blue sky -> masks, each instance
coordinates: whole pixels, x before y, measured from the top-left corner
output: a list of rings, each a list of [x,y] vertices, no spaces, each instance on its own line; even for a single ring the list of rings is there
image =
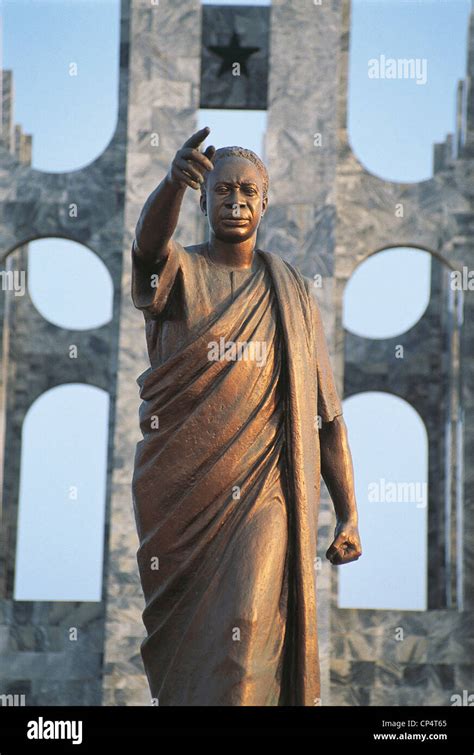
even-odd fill
[[[407,181],[422,180],[431,176],[433,143],[444,139],[454,128],[456,83],[465,73],[467,24],[470,5],[469,0],[426,0],[422,2],[353,0],[348,113],[350,141],[359,159],[369,170],[387,179]],[[119,0],[3,0],[3,66],[15,71],[15,121],[33,136],[33,167],[50,171],[74,170],[92,161],[110,141],[117,119]],[[422,437],[416,415],[409,415],[403,428],[399,420],[405,410],[396,400],[379,407],[379,396],[365,396],[346,402],[345,410],[354,454],[358,497],[365,538],[365,559],[341,570],[341,605],[385,606],[386,586],[397,575],[390,597],[399,607],[424,608],[424,510],[407,503],[403,511],[386,503],[376,509],[367,502],[367,482],[374,479],[421,480],[425,474]],[[53,492],[46,485],[50,471],[45,461],[44,422],[51,432],[55,420],[48,425],[45,412],[38,410],[29,421],[43,427],[35,443],[25,443],[22,470],[22,521],[38,525],[23,527],[19,544],[18,597],[60,597],[75,574],[75,587],[69,599],[97,599],[98,542],[92,547],[85,530],[79,528],[76,553],[71,557],[59,552],[63,585],[53,580],[47,568],[33,577],[27,556],[49,526],[47,516],[38,517],[48,499],[52,510],[72,504],[67,493],[75,475],[69,456],[64,458],[62,485]],[[347,289],[345,305],[345,326],[378,337],[403,331],[419,317],[426,295],[430,265],[428,255],[404,251],[396,264],[385,254],[361,267]],[[74,326],[67,320],[67,287],[78,274],[97,283],[82,307],[88,318],[81,327],[105,317],[99,302],[103,291],[108,298],[111,285],[103,271],[97,276],[97,259],[85,250],[80,261],[67,241],[32,242],[29,284],[34,303],[46,318],[69,327],[80,327],[80,306]],[[211,125],[211,141],[217,146],[239,142],[261,154],[266,113],[202,111],[198,115],[198,125]],[[103,476],[92,459],[103,456],[106,434],[96,426],[91,434],[91,417],[100,413],[104,428],[107,401],[95,392],[91,397],[94,412],[77,412],[68,429],[77,446],[95,451],[82,464],[83,490],[103,491]],[[428,80],[422,87],[412,80],[368,79],[368,60],[382,56],[426,59]],[[91,496],[82,510],[91,528],[101,527],[101,503]],[[389,543],[379,537],[389,520],[404,538],[404,555],[401,560],[395,536]],[[383,411],[385,419],[375,438],[372,418]],[[64,402],[72,394],[63,392],[58,398],[56,413],[64,412]],[[84,401],[85,391],[79,387],[74,401]],[[51,554],[56,539],[49,533]],[[84,570],[77,574],[78,557]],[[398,448],[398,462],[390,462]],[[379,455],[374,463],[374,441]],[[370,578],[376,568],[379,580]],[[65,262],[57,266],[58,254]],[[403,309],[404,321],[396,316]]]

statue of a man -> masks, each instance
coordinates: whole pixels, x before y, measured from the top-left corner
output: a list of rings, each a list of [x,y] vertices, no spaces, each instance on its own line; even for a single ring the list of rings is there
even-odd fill
[[[256,248],[257,229],[268,204],[268,174],[257,154],[239,147],[199,149],[210,130],[206,127],[189,138],[177,153],[165,178],[147,199],[138,221],[132,251],[132,294],[134,305],[144,313],[150,366],[137,380],[140,387],[140,426],[144,437],[137,445],[132,489],[139,544],[137,559],[146,605],[142,616],[147,632],[141,651],[152,695],[160,705],[316,705],[320,696],[315,579],[317,517],[322,473],[334,505],[337,521],[334,540],[326,554],[333,565],[351,562],[361,555],[351,456],[312,281],[277,255]],[[200,205],[209,223],[209,241],[183,248],[173,237],[186,187],[201,190]]]

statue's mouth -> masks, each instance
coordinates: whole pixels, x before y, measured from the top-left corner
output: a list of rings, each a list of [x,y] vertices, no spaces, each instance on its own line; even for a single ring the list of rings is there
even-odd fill
[[[223,218],[222,222],[228,224],[238,226],[242,225],[246,225],[249,222],[248,219],[238,218]]]

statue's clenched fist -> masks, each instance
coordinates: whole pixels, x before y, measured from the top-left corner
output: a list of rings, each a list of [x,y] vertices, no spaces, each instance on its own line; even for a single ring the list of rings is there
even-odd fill
[[[362,554],[362,549],[357,524],[343,521],[338,521],[336,527],[334,539],[331,545],[327,551],[326,556],[333,565],[340,565],[356,561]]]

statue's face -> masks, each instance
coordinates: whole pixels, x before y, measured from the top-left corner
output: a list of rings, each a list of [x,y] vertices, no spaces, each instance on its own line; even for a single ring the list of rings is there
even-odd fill
[[[231,156],[219,159],[215,165],[214,169],[208,174],[205,194],[201,195],[201,209],[207,214],[209,223],[216,237],[224,241],[239,242],[250,238],[256,231],[267,205],[268,200],[263,198],[263,182],[261,174],[256,165],[242,157]]]

